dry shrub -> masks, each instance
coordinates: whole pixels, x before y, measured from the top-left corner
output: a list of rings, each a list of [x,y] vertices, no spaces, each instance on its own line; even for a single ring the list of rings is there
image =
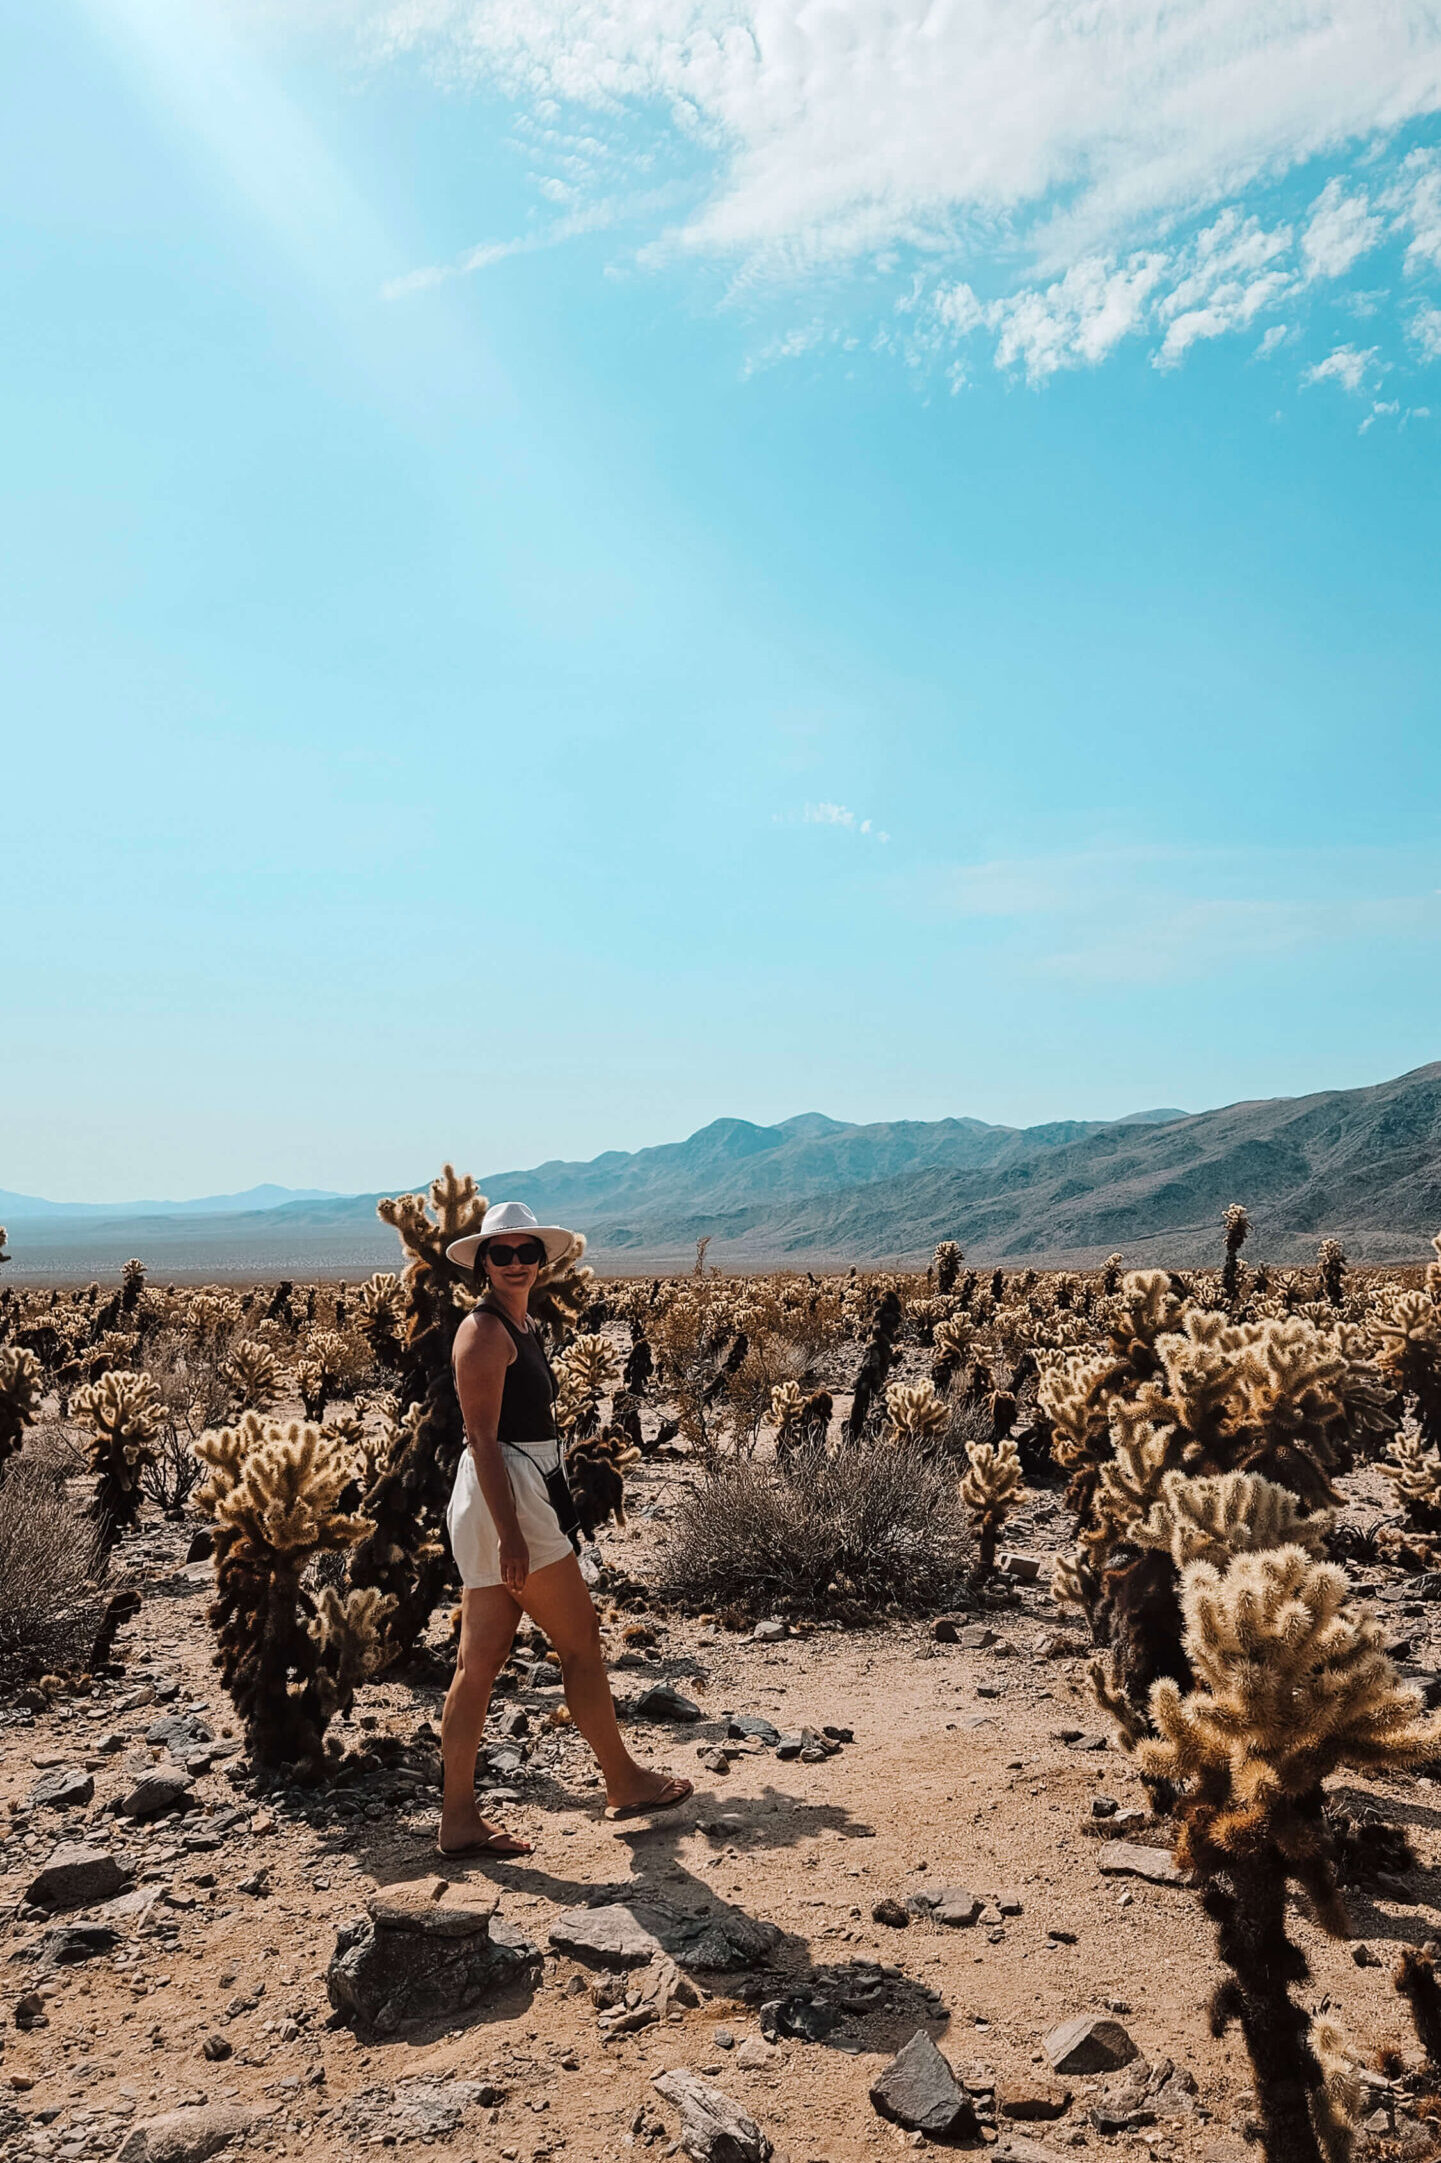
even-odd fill
[[[32,1461],[27,1454],[14,1461],[0,1490],[0,1676],[10,1679],[84,1664],[104,1609],[104,1595],[96,1581],[102,1569],[97,1528],[87,1511],[70,1500],[53,1467]]]
[[[703,1605],[820,1614],[849,1610],[928,1611],[953,1599],[974,1556],[957,1496],[954,1474],[909,1439],[866,1439],[834,1453],[801,1449],[779,1461],[740,1459],[717,1465],[677,1508],[660,1561],[662,1584],[678,1598]]]

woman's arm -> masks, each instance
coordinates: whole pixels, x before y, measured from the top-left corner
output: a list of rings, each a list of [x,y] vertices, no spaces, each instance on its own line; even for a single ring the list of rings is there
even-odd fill
[[[520,1531],[511,1484],[498,1439],[498,1427],[506,1370],[516,1354],[503,1324],[490,1315],[476,1315],[457,1341],[454,1376],[467,1438],[483,1496],[499,1535],[501,1577],[506,1589],[517,1595],[523,1587],[529,1570],[528,1548]]]

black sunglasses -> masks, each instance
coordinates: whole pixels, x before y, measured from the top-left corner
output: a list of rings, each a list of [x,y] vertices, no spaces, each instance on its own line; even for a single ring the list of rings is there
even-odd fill
[[[503,1268],[509,1267],[518,1262],[528,1267],[537,1265],[543,1261],[546,1251],[541,1243],[531,1240],[515,1246],[493,1241],[486,1247],[484,1260],[494,1263]]]

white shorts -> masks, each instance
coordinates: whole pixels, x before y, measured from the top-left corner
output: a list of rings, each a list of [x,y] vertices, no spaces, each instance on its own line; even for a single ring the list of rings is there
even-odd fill
[[[554,1470],[560,1461],[558,1441],[548,1439],[517,1446],[501,1444],[532,1573],[575,1553],[570,1539],[561,1529],[544,1484],[544,1473]],[[471,1450],[467,1445],[462,1452],[447,1512],[447,1527],[452,1550],[465,1589],[497,1587],[503,1583],[499,1563],[499,1534],[483,1495]]]

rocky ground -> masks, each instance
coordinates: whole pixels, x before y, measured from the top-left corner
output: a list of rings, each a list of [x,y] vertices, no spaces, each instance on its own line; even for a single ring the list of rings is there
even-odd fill
[[[1084,1649],[1044,1589],[1067,1519],[1042,1495],[1015,1525],[1013,1546],[1042,1565],[1003,1608],[940,1625],[739,1635],[705,1622],[620,1614],[606,1627],[616,1682],[649,1756],[697,1779],[694,1803],[653,1825],[607,1826],[586,1749],[557,1715],[556,1672],[531,1649],[494,1705],[481,1774],[488,1809],[537,1842],[533,1858],[461,1868],[435,1854],[443,1667],[365,1689],[345,1726],[346,1770],[323,1789],[259,1788],[209,1663],[209,1562],[185,1562],[193,1527],[150,1521],[123,1552],[144,1603],[116,1647],[122,1673],[47,1703],[2,1708],[0,2157],[197,2158],[221,2148],[326,2159],[421,2143],[458,2158],[589,2163],[646,2148],[731,2162],[769,2152],[792,2163],[845,2163],[942,2138],[1032,2163],[1078,2148],[1121,2158],[1244,2158],[1251,2107],[1240,2041],[1211,2039],[1203,2008],[1217,1976],[1210,1927],[1168,1863],[1166,1835],[1086,1692]],[[1420,2054],[1390,1977],[1398,1949],[1440,1928],[1441,1796],[1426,1776],[1348,1791],[1409,1832],[1420,1864],[1352,1898],[1357,1938],[1340,1943],[1297,1921],[1314,1972],[1306,2002],[1330,2006],[1368,2064],[1391,2045],[1414,2067]],[[1429,1676],[1439,1645],[1432,1585],[1378,1570],[1359,1573],[1394,1621],[1404,1660]],[[1403,2083],[1376,2071],[1366,2111],[1372,2151],[1420,2161],[1438,2150]],[[631,1482],[637,1528],[602,1537],[603,1555],[644,1579],[647,1543],[683,1468],[652,1464]]]

